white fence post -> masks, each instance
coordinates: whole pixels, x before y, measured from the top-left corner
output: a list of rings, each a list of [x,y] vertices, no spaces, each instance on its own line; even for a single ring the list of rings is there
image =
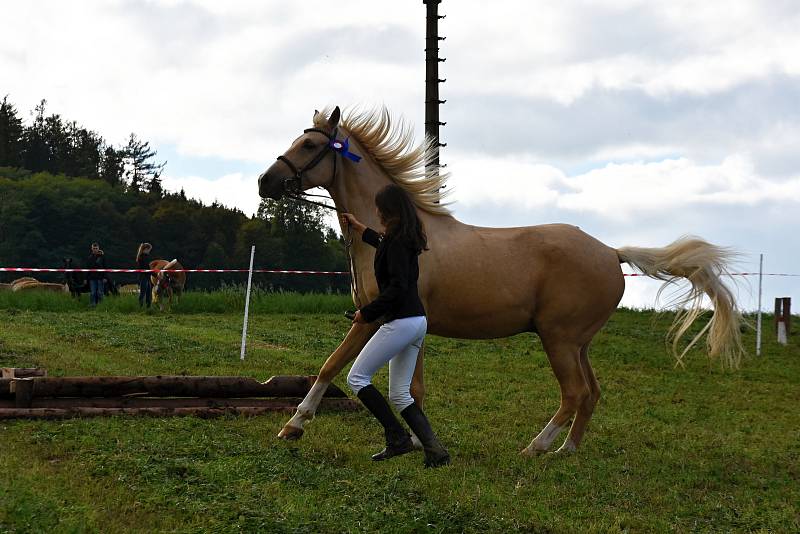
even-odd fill
[[[245,357],[247,328],[249,312],[249,305],[251,289],[251,284],[253,271],[253,267],[255,248],[255,244],[251,248],[251,252],[247,285],[245,306],[242,337],[241,344],[240,360],[244,361]]]
[[[756,329],[756,356],[760,356],[761,354],[762,319],[762,289],[763,267],[763,253],[760,254],[759,271],[758,300],[757,328]]]

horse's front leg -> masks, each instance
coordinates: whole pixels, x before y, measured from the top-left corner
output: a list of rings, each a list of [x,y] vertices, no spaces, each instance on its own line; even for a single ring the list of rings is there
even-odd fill
[[[372,336],[378,330],[378,323],[365,324],[354,323],[342,342],[336,350],[330,355],[321,368],[316,380],[308,393],[299,405],[295,414],[284,426],[277,437],[287,440],[296,440],[303,436],[305,423],[312,420],[326,390],[328,386],[343,368],[348,363],[354,359]]]

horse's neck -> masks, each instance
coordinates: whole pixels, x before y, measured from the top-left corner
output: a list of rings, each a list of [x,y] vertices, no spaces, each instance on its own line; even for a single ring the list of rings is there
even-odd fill
[[[383,169],[368,157],[364,157],[360,163],[345,162],[340,173],[335,179],[328,190],[337,208],[353,214],[359,221],[376,230],[380,228],[380,223],[376,211],[374,199],[378,191],[393,182]],[[418,209],[419,215],[426,229],[429,239],[435,239],[435,235],[447,235],[464,230],[466,226],[449,215],[433,215]],[[358,243],[354,249],[357,256],[365,254],[371,257],[371,249]],[[341,229],[346,236],[346,228]]]
[[[380,222],[375,211],[374,199],[377,192],[392,181],[380,167],[367,156],[360,163],[343,162],[342,169],[328,190],[338,209],[346,211],[352,214],[360,221],[374,229],[379,227]]]

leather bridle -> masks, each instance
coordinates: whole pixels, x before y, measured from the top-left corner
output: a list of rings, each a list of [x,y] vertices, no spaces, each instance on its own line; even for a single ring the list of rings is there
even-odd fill
[[[331,185],[337,176],[337,152],[343,151],[347,155],[347,140],[343,143],[336,140],[338,128],[334,128],[330,134],[319,128],[309,128],[304,130],[304,134],[312,132],[319,133],[325,136],[328,140],[324,147],[305,165],[298,168],[290,159],[283,155],[278,156],[276,160],[284,162],[294,175],[283,180],[284,193],[294,200],[311,204],[342,213],[348,210],[311,200],[309,196],[324,198],[328,198],[321,195],[312,195],[303,191],[302,183],[305,173],[317,166],[329,153],[333,153],[334,157],[333,171]],[[353,239],[349,225],[346,228],[345,250],[351,270],[351,288],[357,307],[360,308],[362,304],[358,291],[358,274],[353,256],[351,251]],[[350,155],[356,158],[356,162],[361,157]]]
[[[328,140],[324,147],[305,165],[298,168],[288,157],[281,155],[275,158],[287,165],[294,175],[283,180],[284,191],[293,196],[303,194],[302,181],[306,173],[318,165],[330,153],[334,153],[334,162],[332,178],[331,182],[335,179],[337,170],[337,163],[336,152],[332,145],[336,142],[337,128],[330,134],[319,128],[309,128],[304,130],[304,134],[312,132],[319,133],[325,136]]]

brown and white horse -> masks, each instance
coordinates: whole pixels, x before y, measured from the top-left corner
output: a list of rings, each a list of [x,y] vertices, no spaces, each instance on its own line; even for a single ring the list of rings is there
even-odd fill
[[[186,272],[170,272],[170,270],[182,270],[183,266],[175,259],[168,261],[161,259],[151,261],[149,265],[150,269],[158,271],[151,274],[151,279],[153,298],[153,302],[159,304],[159,308],[163,311],[164,307],[164,297],[168,302],[168,309],[171,308],[173,293],[179,298],[183,291],[186,281]]]
[[[439,194],[447,176],[425,171],[425,165],[436,157],[436,141],[431,139],[412,149],[410,128],[396,125],[386,109],[351,114],[342,120],[338,106],[331,112],[315,113],[312,127],[294,140],[288,150],[259,178],[259,195],[275,199],[316,187],[326,188],[339,210],[348,211],[373,228],[380,227],[374,208],[374,194],[387,184],[398,183],[410,193],[427,230],[429,250],[420,257],[419,292],[428,315],[429,333],[449,337],[481,339],[511,336],[525,331],[538,333],[561,389],[561,404],[553,418],[522,452],[530,455],[545,452],[572,418],[570,431],[559,452],[571,452],[578,448],[601,392],[588,358],[590,342],[614,312],[626,287],[620,265],[625,262],[648,275],[668,282],[687,277],[690,285],[677,318],[672,349],[679,361],[705,332],[710,358],[720,358],[725,365],[736,368],[743,353],[739,335],[739,317],[732,292],[720,280],[733,253],[696,238],[682,238],[663,248],[609,247],[572,225],[556,224],[502,229],[471,226],[454,219]],[[355,324],[321,369],[316,383],[278,436],[293,440],[302,436],[304,424],[312,419],[328,383],[356,356],[378,326]],[[355,281],[354,302],[360,307],[376,297],[378,290],[372,270],[374,250],[356,239],[352,247]],[[700,313],[703,294],[709,297],[715,312],[702,331],[679,355],[678,340]],[[412,385],[412,395],[421,405],[424,393],[421,352]],[[358,163],[351,153],[364,157]]]

